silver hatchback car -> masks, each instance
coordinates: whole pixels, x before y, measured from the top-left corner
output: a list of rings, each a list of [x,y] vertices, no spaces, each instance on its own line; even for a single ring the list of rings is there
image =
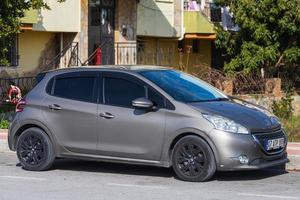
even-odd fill
[[[72,68],[47,72],[37,75],[38,84],[16,105],[16,114],[10,126],[9,133],[9,146],[11,150],[16,151],[19,160],[24,169],[36,171],[49,169],[54,160],[59,157],[68,158],[91,159],[103,161],[138,164],[165,167],[172,167],[179,179],[187,181],[204,181],[210,179],[216,171],[251,170],[284,165],[288,162],[286,150],[287,139],[283,129],[277,118],[264,109],[248,103],[239,103],[208,84],[194,77],[175,70],[158,67],[135,66],[121,67],[79,68]]]

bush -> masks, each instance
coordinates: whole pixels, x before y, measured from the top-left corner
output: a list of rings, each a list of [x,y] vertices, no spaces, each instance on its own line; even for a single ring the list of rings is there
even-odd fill
[[[275,115],[280,118],[286,131],[288,138],[289,141],[293,142],[298,141],[296,142],[300,142],[300,117],[294,116],[293,117],[293,113],[292,100],[293,102],[292,94],[293,94],[292,90],[288,90],[286,93],[285,97],[283,97],[280,101],[276,102],[274,101],[272,106],[272,110]]]
[[[300,142],[300,117],[298,116],[293,116],[286,120],[282,120],[284,126],[287,134],[288,136],[289,141],[294,142]]]
[[[292,94],[293,94],[292,90],[288,90],[286,93],[285,97],[283,97],[279,102],[273,101],[272,108],[273,113],[278,117],[283,120],[288,120],[291,116],[292,118],[293,113],[292,100],[293,102]]]
[[[8,129],[9,125],[9,121],[4,119],[0,119],[0,129]]]

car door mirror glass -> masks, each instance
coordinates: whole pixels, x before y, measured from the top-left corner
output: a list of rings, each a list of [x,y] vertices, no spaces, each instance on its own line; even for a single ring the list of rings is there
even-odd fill
[[[152,109],[154,107],[154,103],[150,100],[144,97],[140,97],[142,98],[138,98],[132,101],[132,105],[134,108],[147,109]]]

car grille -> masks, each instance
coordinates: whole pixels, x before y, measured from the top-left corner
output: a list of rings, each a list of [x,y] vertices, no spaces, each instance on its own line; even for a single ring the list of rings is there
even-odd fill
[[[265,153],[270,155],[273,154],[281,153],[285,148],[287,141],[287,139],[282,129],[278,131],[269,133],[256,133],[252,134],[252,135],[254,139],[259,145],[261,148]],[[276,149],[268,150],[267,151],[266,145],[265,145],[268,140],[274,139],[278,139],[279,138],[284,138],[284,147]]]

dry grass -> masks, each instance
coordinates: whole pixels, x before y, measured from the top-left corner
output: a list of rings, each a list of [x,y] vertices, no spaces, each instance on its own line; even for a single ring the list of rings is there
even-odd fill
[[[284,126],[288,136],[289,140],[289,141],[294,142],[300,142],[300,116],[293,116],[288,119],[283,121]]]

